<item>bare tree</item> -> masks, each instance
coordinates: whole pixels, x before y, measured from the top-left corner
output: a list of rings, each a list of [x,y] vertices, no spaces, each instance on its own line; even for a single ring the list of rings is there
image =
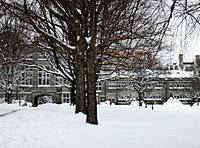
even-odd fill
[[[25,24],[19,22],[19,20],[8,15],[1,18],[0,29],[0,57],[0,86],[5,92],[6,100],[9,104],[12,103],[12,92],[15,86],[20,83],[19,80],[21,79],[19,79],[24,68],[22,65],[23,62],[25,62],[25,53],[27,53],[26,49],[29,43],[29,39],[26,38]]]
[[[165,15],[160,15],[165,13],[165,3],[155,1],[125,0],[98,0],[94,1],[84,0],[63,1],[57,0],[44,0],[34,1],[23,0],[15,2],[10,2],[3,0],[1,0],[2,7],[6,9],[27,23],[32,25],[38,35],[44,39],[49,50],[53,51],[58,68],[60,64],[58,53],[70,55],[71,59],[74,60],[74,71],[76,91],[76,113],[82,112],[87,114],[86,122],[93,124],[98,124],[97,117],[96,89],[95,85],[97,79],[96,74],[101,66],[95,63],[104,63],[107,59],[111,59],[108,64],[112,63],[113,58],[109,55],[114,55],[124,50],[128,51],[124,57],[115,59],[114,64],[119,65],[123,64],[125,60],[130,66],[131,58],[127,58],[128,52],[136,50],[142,47],[146,51],[150,51],[156,55],[160,48],[165,31],[166,32],[171,17],[171,13],[174,8],[174,2],[170,7],[170,12]]]
[[[161,49],[162,40],[167,29],[170,21],[171,13],[167,12],[169,9],[164,2],[148,1],[130,1],[113,1],[107,2],[103,8],[102,13],[99,22],[98,35],[99,43],[99,50],[96,52],[99,53],[101,58],[105,64],[109,64],[118,65],[122,68],[128,69],[138,63],[135,64],[134,58],[139,59],[139,55],[132,53],[140,53],[142,49],[144,53],[145,52],[151,53],[153,59]],[[152,58],[148,60],[153,60]],[[173,6],[170,7],[173,9]]]
[[[181,87],[182,85],[181,89],[178,89],[177,92],[179,94],[184,98],[186,99],[187,103],[188,103],[192,106],[195,104],[193,103],[197,103],[197,105],[199,105],[200,93],[199,94],[200,88],[200,82],[198,77],[192,77],[188,79],[186,80],[188,81],[185,81],[181,80],[183,81]],[[182,83],[180,82],[177,83],[181,83],[179,85]]]
[[[163,73],[163,71],[161,70],[157,70],[156,67],[158,64],[156,61],[156,59],[152,60],[152,58],[150,54],[148,53],[143,53],[143,52],[139,54],[140,56],[139,55],[139,59],[135,60],[136,66],[133,67],[135,68],[132,76],[131,77],[131,78],[133,82],[131,85],[132,88],[137,92],[138,96],[139,106],[142,106],[142,101],[144,101],[144,95],[146,90],[149,90],[154,88],[149,88],[153,86],[152,82],[153,83],[156,79],[157,80],[159,75]],[[144,54],[142,55],[141,56],[140,54]]]
[[[76,113],[81,112],[87,114],[87,118],[86,122],[94,124],[98,124],[97,117],[95,82],[96,82],[95,67],[95,55],[96,33],[96,1],[70,1],[66,2],[62,1],[29,1],[23,0],[25,1],[17,2],[6,3],[3,1],[1,1],[5,8],[24,21],[32,25],[32,26],[36,31],[45,41],[49,47],[47,47],[54,52],[55,60],[59,61],[58,57],[58,53],[64,53],[72,56],[75,63],[74,66],[74,72],[76,80]],[[87,80],[87,85],[85,84],[85,80]],[[87,102],[86,99],[86,93],[87,95]]]

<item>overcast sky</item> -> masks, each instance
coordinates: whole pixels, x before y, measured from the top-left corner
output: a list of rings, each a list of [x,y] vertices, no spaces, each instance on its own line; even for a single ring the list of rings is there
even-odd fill
[[[171,35],[172,35],[169,40],[169,44],[173,50],[169,53],[170,58],[169,62],[174,63],[178,62],[178,55],[181,53],[183,53],[184,57],[184,62],[190,62],[194,61],[195,57],[195,55],[200,55],[200,33],[199,29],[200,27],[194,29],[190,24],[183,23],[177,27],[176,27],[179,22],[180,21],[176,19],[176,21],[173,20],[171,26]],[[191,31],[192,30],[194,31]]]
[[[173,55],[172,60],[174,60],[174,62],[178,62],[178,55],[181,53],[183,53],[184,57],[184,61],[186,62],[190,61],[190,62],[194,60],[195,56],[196,55],[200,55],[200,38],[198,34],[194,34],[190,35],[187,35],[187,38],[182,40],[180,36],[175,37],[174,41],[175,41],[174,45],[173,48],[174,46],[174,51],[172,51],[171,55]]]
[[[176,28],[177,24],[179,24],[181,20],[181,17],[180,19],[174,18],[172,18],[171,23],[171,33],[173,36],[174,37],[170,37],[169,42],[168,44],[172,47],[170,48],[174,50],[165,54],[166,59],[169,59],[166,61],[170,64],[179,62],[178,61],[178,55],[181,53],[185,54],[184,55],[184,62],[190,62],[194,61],[195,57],[195,55],[200,55],[200,27],[198,28],[196,28],[196,30],[191,33],[190,30],[195,28],[193,28],[192,29],[191,24],[185,25],[186,24],[178,25],[180,26]],[[167,1],[170,7],[172,4],[172,0],[167,0]],[[200,0],[190,0],[190,2],[197,2]]]

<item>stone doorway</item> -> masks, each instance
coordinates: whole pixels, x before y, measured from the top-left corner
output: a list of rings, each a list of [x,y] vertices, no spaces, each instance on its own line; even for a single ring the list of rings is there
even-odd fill
[[[55,99],[53,95],[45,94],[42,94],[35,96],[33,100],[33,106],[36,107],[41,104],[50,103],[54,103],[55,101]]]

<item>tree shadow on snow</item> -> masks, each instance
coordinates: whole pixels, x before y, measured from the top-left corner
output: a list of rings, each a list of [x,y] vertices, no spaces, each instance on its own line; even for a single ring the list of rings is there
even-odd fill
[[[21,109],[17,109],[6,113],[0,114],[0,117],[2,117],[16,112],[20,110]]]

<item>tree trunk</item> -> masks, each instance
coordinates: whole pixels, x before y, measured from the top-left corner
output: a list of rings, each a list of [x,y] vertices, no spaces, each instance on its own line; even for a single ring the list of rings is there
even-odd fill
[[[97,112],[97,107],[96,88],[96,62],[95,51],[97,31],[97,20],[96,5],[96,1],[90,1],[89,4],[89,9],[90,13],[89,18],[90,16],[89,27],[90,32],[87,34],[91,36],[91,40],[89,43],[87,40],[87,44],[89,45],[86,51],[86,56],[87,78],[87,93],[88,97],[87,104],[87,115],[86,122],[91,124],[98,125]]]
[[[86,114],[87,111],[86,106],[85,88],[85,75],[84,58],[84,54],[81,52],[77,51],[75,54],[75,74],[76,82],[75,80],[76,86],[76,97],[75,102],[76,100],[76,106],[75,113],[77,113],[81,112],[85,114]]]
[[[8,92],[10,93],[7,93],[7,102],[8,104],[12,104],[12,92]],[[10,90],[9,89],[9,91],[10,91]]]
[[[97,113],[97,107],[96,90],[96,75],[95,58],[95,48],[93,49],[91,48],[87,50],[87,93],[88,97],[87,106],[87,117],[86,122],[92,124],[98,124]]]
[[[70,103],[71,105],[75,105],[76,103],[76,99],[75,88],[76,90],[75,85],[75,80],[73,80],[72,84],[70,85],[72,85],[70,89],[70,94],[71,92],[70,97]]]
[[[143,97],[142,96],[139,92],[138,94],[138,98],[139,96],[138,102],[139,100],[139,105],[141,108],[142,105],[142,101]]]

